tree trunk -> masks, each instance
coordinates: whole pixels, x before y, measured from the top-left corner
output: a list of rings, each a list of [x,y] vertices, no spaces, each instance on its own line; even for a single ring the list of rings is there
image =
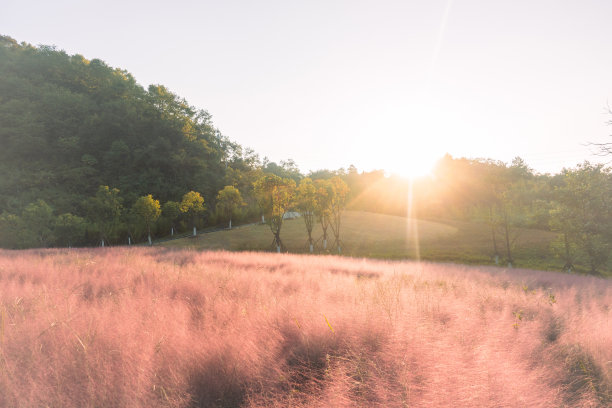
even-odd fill
[[[148,240],[149,246],[152,246],[152,241],[150,233],[148,236]]]
[[[171,236],[175,235],[174,234],[174,227],[171,227]]]
[[[131,238],[132,237],[128,236],[128,245],[130,245],[131,247],[132,241],[131,243]]]
[[[195,237],[197,234],[196,228],[194,225],[193,230],[193,236]]]
[[[280,252],[282,248],[282,242],[280,236],[280,230],[279,230],[274,233],[274,237],[275,243],[277,247],[277,252]]]
[[[265,218],[263,214],[262,213],[261,219],[261,223],[264,224],[265,222]]]
[[[322,223],[323,235],[323,249],[326,250],[327,248],[327,226],[324,227]]]
[[[105,245],[104,239],[102,239],[101,242],[101,247],[104,247]]]
[[[504,217],[504,224],[505,240],[507,255],[508,267],[512,267],[513,265],[513,260],[511,250],[510,234],[507,216],[506,214]]]
[[[565,255],[566,261],[564,266],[564,270],[568,272],[571,272],[573,267],[572,262],[571,263],[569,240],[568,242],[567,234],[564,234],[564,239]]]
[[[232,227],[232,220],[230,217],[229,222],[229,228],[231,231]]]
[[[491,205],[489,208],[490,216],[489,220],[491,228],[491,233],[492,241],[494,249],[494,256],[495,264],[499,266],[499,252],[497,244],[495,225],[494,220],[493,208]]]
[[[307,229],[308,234],[308,238],[310,253],[313,253],[313,246],[312,231],[312,227],[309,229]]]

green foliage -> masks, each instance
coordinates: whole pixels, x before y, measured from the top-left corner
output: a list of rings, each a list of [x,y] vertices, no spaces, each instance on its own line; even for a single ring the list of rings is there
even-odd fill
[[[119,190],[115,188],[111,188],[101,185],[98,189],[95,196],[87,199],[83,204],[87,214],[87,218],[97,231],[103,246],[106,241],[116,239],[120,223],[120,218],[123,210],[122,199],[119,194]]]
[[[139,198],[138,198],[132,207],[133,212],[137,217],[139,221],[146,229],[148,236],[149,244],[151,244],[151,225],[156,222],[161,214],[161,210],[159,201],[154,199],[152,195],[150,194]]]
[[[301,180],[299,185],[296,190],[296,198],[295,203],[298,210],[303,213],[314,213],[315,209],[317,206],[318,199],[316,187],[311,178],[305,178]]]
[[[535,208],[541,213],[542,202],[535,203],[534,191],[536,183],[532,172],[520,158],[515,158],[511,166],[496,162],[475,162],[474,166],[481,174],[481,181],[478,188],[472,188],[476,219],[485,221],[489,226],[491,233],[492,254],[497,263],[501,253],[505,253],[505,258],[509,265],[514,265],[514,251],[519,235],[520,228],[530,225],[530,216],[536,213]]]
[[[303,178],[296,190],[296,207],[301,214],[304,220],[308,236],[308,241],[311,253],[313,250],[313,243],[312,232],[314,225],[315,217],[315,213],[318,203],[317,189],[311,178]]]
[[[231,222],[232,218],[236,213],[241,206],[245,205],[239,190],[233,186],[229,185],[220,190],[217,196],[217,202],[216,207],[217,211],[229,220],[231,229]]]
[[[323,249],[326,249],[328,228],[332,217],[332,203],[334,195],[334,191],[332,183],[326,179],[318,179],[314,181],[317,193],[317,201],[315,207],[315,215],[321,225],[323,236]]]
[[[20,216],[7,213],[0,214],[0,246],[10,248],[46,247],[51,246],[69,246],[83,244],[88,223],[83,218],[69,213],[54,216],[52,208],[42,200],[38,200],[32,203],[28,204]]]
[[[173,201],[167,201],[162,207],[162,218],[167,224],[171,229],[172,233],[176,227],[176,223],[179,218],[181,214],[180,203]]]
[[[172,222],[176,221],[180,215],[181,211],[180,210],[180,205],[178,202],[172,201],[167,201],[162,207],[162,215],[168,219]]]
[[[573,169],[564,171],[561,185],[556,188],[555,193],[556,204],[551,212],[551,228],[562,236],[564,247],[563,255],[565,259],[566,269],[572,269],[576,256],[588,264],[591,273],[596,273],[608,260],[610,251],[612,247],[612,205],[609,200],[612,195],[612,176],[609,169],[605,168],[601,165],[594,165],[586,162]]]
[[[185,194],[184,194],[181,202],[179,207],[181,212],[185,214],[191,221],[193,227],[195,228],[199,217],[200,217],[205,213],[206,209],[205,203],[203,198],[199,192],[191,191]]]
[[[248,172],[258,165],[243,154],[241,148],[227,139],[213,126],[210,115],[205,111],[196,109],[161,85],[155,85],[144,90],[127,71],[110,67],[100,60],[88,60],[79,55],[69,55],[52,47],[20,44],[8,37],[0,37],[0,141],[0,213],[21,214],[29,203],[42,199],[59,214],[67,213],[88,218],[91,214],[82,203],[95,194],[98,185],[109,185],[118,188],[124,203],[129,207],[141,196],[151,194],[165,201],[179,200],[183,194],[196,186],[206,196],[212,196],[223,186],[227,164]],[[24,246],[15,237],[7,240],[5,246]],[[48,237],[40,236],[35,240],[41,245],[40,239],[50,242]]]
[[[55,234],[57,238],[56,244],[60,246],[70,246],[82,244],[84,240],[84,236],[87,226],[86,220],[83,218],[69,213],[65,213],[58,216],[55,221]]]
[[[54,222],[53,209],[43,200],[40,199],[27,205],[22,214],[22,227],[21,234],[25,237],[24,241],[33,244],[32,246],[47,247],[54,239],[53,232]]]
[[[266,218],[274,237],[273,243],[279,251],[284,248],[280,236],[280,232],[282,227],[284,214],[287,212],[293,203],[295,194],[296,184],[293,179],[283,179],[273,174],[265,174],[254,183],[254,193],[257,198],[258,204],[262,212]]]
[[[349,192],[349,187],[340,177],[336,176],[329,180],[332,187],[333,194],[331,195],[330,206],[330,212],[331,214],[330,223],[335,239],[335,244],[338,249],[339,254],[341,251],[340,229],[341,225],[341,216],[346,204],[346,199]]]
[[[0,246],[7,248],[22,248],[26,246],[21,239],[21,232],[23,229],[22,222],[19,216],[5,212],[0,215]]]
[[[277,175],[266,173],[268,174],[264,174],[253,183],[253,191],[262,214],[269,218],[272,212],[273,206],[272,195],[271,193],[275,186],[282,184],[282,179]]]
[[[291,179],[295,182],[298,183],[303,177],[299,170],[296,163],[290,159],[285,161],[281,161],[280,165],[274,162],[268,162],[266,159],[264,162],[263,171],[267,173],[273,174],[281,178],[286,179]]]

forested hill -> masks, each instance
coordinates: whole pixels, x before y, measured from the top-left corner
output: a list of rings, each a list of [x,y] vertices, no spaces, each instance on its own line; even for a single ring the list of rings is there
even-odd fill
[[[151,194],[162,201],[179,200],[186,191],[194,190],[212,198],[223,185],[227,161],[239,147],[227,140],[212,124],[210,115],[206,111],[198,110],[162,86],[152,85],[146,90],[125,70],[110,67],[99,59],[88,60],[80,55],[70,55],[47,46],[34,47],[3,36],[0,42],[0,212],[20,213],[28,203],[41,199],[53,207],[57,214],[77,212],[84,200],[94,194],[101,184],[118,188],[126,205],[145,194]]]

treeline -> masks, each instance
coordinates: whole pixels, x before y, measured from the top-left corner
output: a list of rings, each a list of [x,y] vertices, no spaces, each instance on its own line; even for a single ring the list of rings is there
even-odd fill
[[[42,198],[27,205],[19,216],[4,212],[0,217],[0,242],[3,246],[17,248],[60,246],[106,245],[119,243],[129,245],[146,240],[150,246],[155,235],[173,235],[178,231],[192,231],[193,236],[197,236],[197,228],[215,222],[228,222],[228,228],[232,229],[232,219],[244,218],[244,209],[247,205],[236,187],[228,185],[217,193],[215,209],[208,209],[205,198],[198,192],[192,191],[185,193],[180,201],[168,201],[163,204],[150,194],[139,197],[130,207],[125,207],[119,189],[100,186],[95,195],[86,199],[81,206],[85,212],[84,216],[67,213],[56,215],[51,207]],[[298,186],[291,178],[283,178],[271,173],[264,173],[253,184],[253,193],[262,221],[270,226],[277,251],[285,250],[280,234],[285,214],[292,210],[298,210],[304,219],[311,253],[314,248],[312,230],[315,222],[320,223],[323,230],[322,249],[327,250],[328,229],[331,229],[334,240],[333,245],[341,253],[340,227],[341,213],[345,205],[348,188],[345,182],[337,176],[327,180],[320,179],[313,182],[310,178],[302,178]]]
[[[610,269],[612,249],[612,173],[604,165],[585,162],[573,168],[565,169],[558,174],[536,174],[522,159],[516,158],[511,164],[485,159],[455,159],[448,155],[439,161],[430,176],[411,182],[398,177],[385,177],[384,172],[356,173],[348,172],[345,177],[351,190],[349,208],[439,220],[459,220],[486,223],[490,232],[490,258],[498,264],[515,264],[514,251],[522,238],[521,234],[525,227],[555,232],[558,237],[552,244],[549,252],[561,259],[565,270],[572,271],[579,265],[584,270],[595,273],[603,269]],[[535,254],[543,258],[549,254]]]
[[[520,239],[520,228],[533,228],[549,230],[557,233],[558,239],[553,242],[551,251],[563,261],[565,270],[573,271],[577,264],[585,265],[592,274],[607,266],[612,248],[612,176],[610,169],[601,164],[584,163],[555,175],[535,174],[522,159],[516,158],[510,165],[486,160],[453,160],[447,157],[440,162],[434,176],[438,181],[431,186],[438,189],[429,192],[436,198],[436,205],[429,207],[434,215],[447,215],[486,222],[490,227],[493,256],[497,259],[501,257],[509,264],[514,264],[513,248]]]

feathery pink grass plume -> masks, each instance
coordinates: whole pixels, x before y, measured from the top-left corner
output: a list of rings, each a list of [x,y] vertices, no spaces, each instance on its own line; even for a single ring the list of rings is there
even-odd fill
[[[604,407],[612,405],[612,287],[608,279],[543,272],[407,262],[387,262],[328,257],[216,252],[171,251],[160,249],[125,249],[0,251],[0,406],[103,407],[308,407],[376,406],[381,407]]]

